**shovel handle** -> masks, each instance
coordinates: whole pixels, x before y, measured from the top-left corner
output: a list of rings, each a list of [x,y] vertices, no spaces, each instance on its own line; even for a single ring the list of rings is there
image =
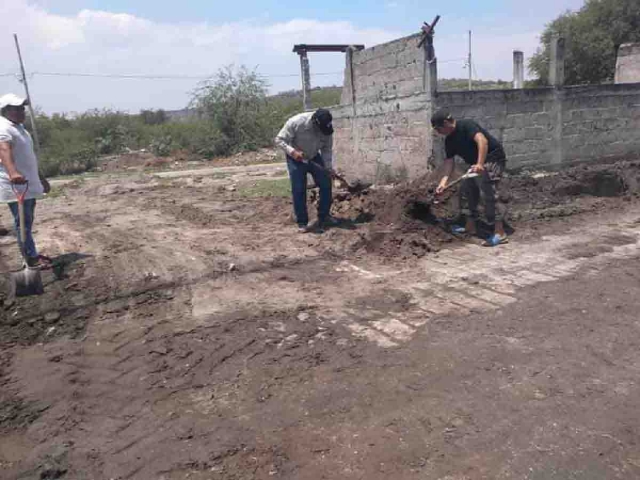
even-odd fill
[[[308,165],[313,166],[318,169],[326,173],[330,173],[329,172],[323,165],[320,165],[320,164],[307,159],[303,159],[302,162]]]
[[[26,262],[27,257],[25,248],[26,234],[24,203],[28,190],[28,181],[26,181],[24,185],[24,190],[17,188],[17,184],[12,184],[12,188],[17,199],[18,203],[18,210],[19,226],[21,245],[21,253]]]
[[[23,190],[18,188],[18,184],[13,183],[11,184],[13,192],[15,194],[19,204],[21,203],[23,204],[27,194],[29,188],[28,184],[29,184],[28,180],[22,185],[24,185],[24,189]]]
[[[351,188],[351,186],[347,180],[341,175],[340,175],[334,171],[330,171],[325,167],[315,162],[304,159],[303,162],[307,164],[312,165],[328,174],[334,176],[337,180],[341,182],[349,188]]]
[[[463,175],[457,179],[452,182],[451,182],[443,189],[441,193],[442,193],[448,189],[464,180],[465,180],[469,178],[474,178],[479,176],[480,175],[474,172],[468,172]]]

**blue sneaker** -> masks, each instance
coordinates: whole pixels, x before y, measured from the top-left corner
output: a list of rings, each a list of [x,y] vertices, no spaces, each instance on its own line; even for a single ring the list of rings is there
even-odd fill
[[[508,237],[506,235],[502,236],[497,234],[495,234],[489,238],[481,245],[489,247],[494,247],[499,245],[508,243],[509,241]]]

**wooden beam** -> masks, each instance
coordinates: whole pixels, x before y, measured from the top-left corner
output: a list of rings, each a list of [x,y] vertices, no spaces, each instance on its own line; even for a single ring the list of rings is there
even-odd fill
[[[293,52],[299,54],[303,52],[346,52],[349,47],[353,46],[357,50],[362,50],[366,47],[363,45],[357,45],[335,44],[317,44],[313,45],[303,44],[297,44],[299,45],[294,45]]]

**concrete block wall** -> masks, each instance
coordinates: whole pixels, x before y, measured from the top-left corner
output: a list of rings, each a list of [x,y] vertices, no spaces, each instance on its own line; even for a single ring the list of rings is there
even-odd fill
[[[428,68],[425,49],[417,47],[421,35],[414,35],[364,50],[347,52],[343,92],[340,105],[333,108],[335,133],[334,138],[336,165],[350,177],[381,184],[415,178],[431,170],[444,157],[443,140],[433,133],[429,121],[433,111],[441,107],[447,107],[456,118],[469,118],[477,120],[503,142],[508,156],[510,169],[537,167],[559,167],[566,163],[635,157],[640,156],[640,83],[623,83],[611,85],[482,91],[432,92],[431,85],[435,85],[435,71]],[[621,49],[621,57],[634,55],[640,52],[634,48]]]
[[[373,102],[392,96],[405,96],[424,92],[424,50],[416,47],[420,40],[420,35],[414,35],[354,53],[352,63],[354,81],[357,103]]]
[[[503,143],[511,166],[524,166],[540,163],[552,163],[554,156],[554,142],[555,128],[554,89],[528,89],[526,90],[505,90],[446,92],[438,93],[435,100],[437,108],[447,108],[456,119],[466,118],[475,120]],[[438,149],[434,152],[437,160],[442,160],[444,156],[442,147],[443,142],[438,142]]]
[[[345,80],[340,106],[332,108],[335,132],[334,138],[336,165],[349,176],[371,182],[385,184],[416,177],[429,170],[433,139],[429,122],[431,107],[431,97],[425,90],[425,49],[417,47],[421,35],[414,35],[363,50],[349,52],[346,57]]]
[[[562,137],[561,142],[562,158],[564,162],[596,159],[640,157],[640,83],[628,84],[564,88],[562,98]]]
[[[385,184],[413,178],[429,171],[429,157],[432,151],[432,139],[431,130],[426,112],[430,111],[428,95],[422,94],[409,97],[376,102],[376,105],[367,105],[362,114],[353,116],[351,106],[343,106],[333,109],[334,119],[334,147],[337,166],[349,176],[374,183]]]
[[[502,141],[509,159],[509,169],[529,167],[554,167],[564,163],[640,156],[640,84],[552,88],[438,93],[434,101],[434,108],[448,108],[456,118],[471,118],[482,124],[497,138]],[[437,162],[443,158],[442,140],[436,140],[434,153]]]
[[[636,43],[637,44],[623,44],[619,49],[617,59],[615,77],[615,83],[633,83],[640,82],[640,44]]]

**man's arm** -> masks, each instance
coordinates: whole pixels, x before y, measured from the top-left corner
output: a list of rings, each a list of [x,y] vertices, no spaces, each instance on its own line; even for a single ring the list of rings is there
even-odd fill
[[[5,168],[9,177],[10,181],[15,184],[24,184],[26,181],[25,177],[18,171],[14,161],[13,156],[12,147],[10,143],[5,141],[0,141],[0,162]]]
[[[486,159],[488,151],[488,141],[484,134],[478,132],[474,137],[474,141],[476,142],[478,149],[478,159],[476,164],[472,167],[472,171],[479,173],[484,171],[484,166]]]
[[[304,157],[302,152],[294,148],[291,144],[295,136],[295,127],[290,119],[285,124],[274,140],[276,146],[284,151],[286,155],[298,161],[302,161]]]
[[[333,170],[333,135],[329,135],[324,141],[320,151],[324,164],[325,168],[329,170]]]
[[[442,193],[446,187],[448,183],[449,178],[453,171],[454,165],[454,158],[447,158],[444,162],[443,172],[443,176],[436,191],[436,195]]]

